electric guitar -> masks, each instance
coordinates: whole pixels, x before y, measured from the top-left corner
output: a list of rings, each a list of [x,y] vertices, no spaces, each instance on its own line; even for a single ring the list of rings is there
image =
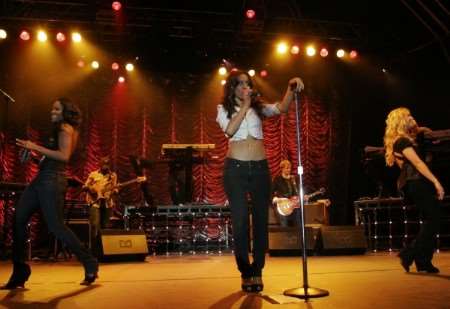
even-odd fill
[[[113,194],[116,190],[134,183],[140,183],[146,181],[146,176],[140,176],[136,178],[125,182],[119,183],[113,186],[107,184],[107,185],[102,188],[100,188],[97,186],[91,186],[88,189],[86,196],[86,202],[90,205],[94,204],[98,202],[102,199],[109,200],[112,196]]]
[[[293,212],[295,208],[300,208],[299,197],[297,196],[293,196],[289,198],[284,198],[276,197],[273,199],[273,203],[276,204],[277,210],[278,213],[283,216],[289,216]],[[308,200],[318,195],[325,193],[325,188],[320,188],[319,190],[312,193],[304,196],[304,200]],[[323,199],[325,200],[319,200],[317,201],[326,205],[324,206],[328,206],[332,203],[327,199]]]

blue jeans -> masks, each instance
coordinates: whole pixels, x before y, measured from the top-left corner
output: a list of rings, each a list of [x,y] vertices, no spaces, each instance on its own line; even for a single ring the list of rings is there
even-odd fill
[[[16,208],[14,220],[13,235],[13,262],[19,264],[25,262],[25,250],[27,238],[27,225],[32,215],[40,208],[42,212],[50,232],[54,234],[56,238],[60,240],[65,244],[84,266],[89,266],[96,263],[96,259],[92,256],[88,250],[82,246],[80,242],[73,232],[64,224],[64,199],[66,190],[67,182],[64,174],[51,171],[41,171],[32,181],[23,192]]]
[[[243,161],[227,158],[225,162],[224,175],[224,187],[230,204],[234,245],[234,252],[238,268],[243,278],[248,278],[252,276],[261,276],[265,261],[265,255],[268,245],[268,211],[270,203],[271,191],[271,179],[269,170],[267,160],[255,161]],[[253,264],[249,262],[248,233],[249,211],[247,200],[247,194],[250,194],[252,205],[251,209],[253,234]]]

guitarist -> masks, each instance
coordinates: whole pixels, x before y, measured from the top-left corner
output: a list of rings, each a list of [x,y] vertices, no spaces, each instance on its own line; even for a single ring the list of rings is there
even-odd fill
[[[109,227],[110,223],[110,219],[114,206],[114,194],[118,193],[118,189],[114,188],[117,184],[117,174],[111,170],[109,157],[103,157],[101,160],[101,164],[99,169],[91,172],[88,177],[83,187],[86,192],[86,200],[90,207],[90,222],[92,230],[92,238],[96,241],[100,230]],[[110,193],[108,188],[114,189]]]
[[[290,198],[298,195],[297,182],[296,184],[295,176],[291,174],[291,164],[289,160],[281,160],[280,165],[281,173],[274,178],[272,184],[272,196],[277,197]],[[290,216],[284,216],[280,215],[276,209],[276,204],[273,204],[273,211],[275,215],[276,220],[281,227],[295,226],[296,222],[295,216],[296,212],[294,211]]]

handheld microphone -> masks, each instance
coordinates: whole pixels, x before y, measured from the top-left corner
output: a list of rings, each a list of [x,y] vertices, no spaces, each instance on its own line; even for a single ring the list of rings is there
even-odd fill
[[[26,163],[30,158],[31,156],[31,151],[28,149],[22,149],[19,154],[19,159],[22,164]]]
[[[252,89],[250,95],[252,99],[257,98],[262,96],[260,92],[256,90]]]

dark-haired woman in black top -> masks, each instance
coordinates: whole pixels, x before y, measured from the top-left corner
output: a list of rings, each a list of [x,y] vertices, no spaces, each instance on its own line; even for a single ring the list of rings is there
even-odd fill
[[[77,128],[81,122],[81,113],[78,107],[69,100],[61,97],[54,102],[51,112],[51,119],[53,126],[53,134],[47,147],[41,146],[27,140],[16,139],[16,144],[23,148],[43,155],[39,168],[39,172],[23,192],[16,208],[14,220],[13,235],[13,251],[12,255],[13,265],[13,272],[7,284],[1,289],[13,289],[24,286],[31,273],[29,265],[25,263],[25,246],[27,238],[27,223],[35,211],[41,209],[49,230],[69,248],[83,265],[85,270],[85,279],[80,283],[87,286],[96,280],[98,269],[98,262],[80,242],[70,229],[64,225],[63,211],[66,186],[66,179],[65,174],[66,164],[69,160],[75,148],[78,138]]]
[[[420,130],[410,112],[407,108],[401,107],[390,112],[386,120],[386,126],[384,139],[386,164],[389,166],[396,164],[400,167],[401,171],[398,181],[398,186],[400,190],[404,192],[406,198],[413,202],[417,208],[421,211],[423,218],[423,223],[417,236],[411,245],[401,250],[399,255],[403,268],[408,272],[412,263],[415,262],[417,271],[422,271],[430,273],[438,273],[439,269],[432,265],[432,259],[434,251],[435,236],[439,231],[441,201],[444,196],[444,189],[437,178],[433,174],[417,153],[417,148],[416,137]]]

